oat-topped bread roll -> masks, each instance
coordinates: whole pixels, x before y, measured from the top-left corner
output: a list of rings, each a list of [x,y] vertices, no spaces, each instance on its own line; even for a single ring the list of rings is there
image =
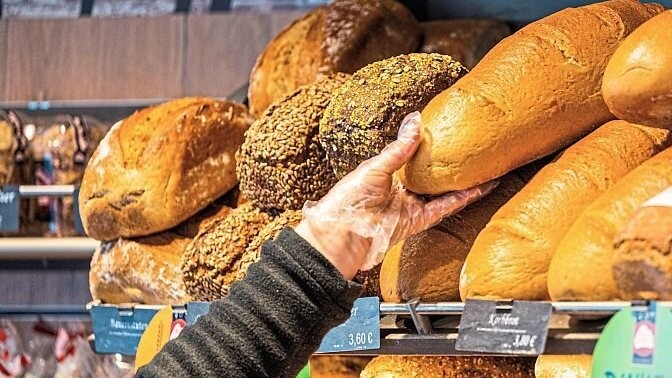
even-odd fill
[[[190,239],[168,232],[158,234],[133,240],[121,239],[111,242],[103,242],[93,255],[89,276],[90,288],[93,299],[109,303],[184,304],[190,300],[190,296],[186,292],[181,270],[182,257]]]
[[[623,120],[644,125],[660,127],[672,127],[672,10],[668,10],[646,22],[625,39],[611,58],[606,68],[602,84],[602,91],[605,101],[612,113]]]
[[[613,0],[563,10],[528,25],[500,42],[466,75],[454,85],[432,99],[422,112],[423,139],[416,154],[400,171],[402,182],[413,192],[425,194],[438,194],[472,187],[499,177],[515,168],[565,147],[612,117],[600,94],[601,81],[608,59],[626,36],[647,20],[662,11],[662,6],[630,0]]]
[[[210,223],[208,228],[199,234],[189,245],[183,258],[182,270],[187,291],[195,300],[206,301],[211,301],[223,298],[227,294],[231,284],[243,278],[246,272],[241,269],[241,265],[246,261],[245,254],[248,246],[271,219],[269,215],[260,211],[248,203],[233,210],[226,215]]]
[[[269,240],[274,240],[284,228],[297,226],[302,218],[302,212],[297,210],[287,210],[272,220],[262,228],[256,237],[251,241],[247,247],[243,257],[241,260],[245,261],[244,266],[246,271],[248,266],[259,259],[262,247],[265,242]]]
[[[360,378],[434,378],[438,377],[449,378],[478,377],[501,378],[525,378],[534,377],[534,358],[516,357],[483,357],[461,356],[396,356],[388,355],[374,358],[361,373]]]
[[[384,146],[396,139],[399,126],[406,115],[411,112],[421,110],[435,96],[453,84],[468,71],[463,66],[446,55],[414,53],[391,58],[371,64],[359,70],[343,85],[336,91],[320,123],[320,141],[325,150],[337,176],[341,178],[353,170],[363,161],[378,154]]]
[[[248,94],[252,114],[260,116],[266,108],[287,94],[304,85],[311,83],[324,74],[339,72],[352,73],[370,63],[401,54],[413,52],[419,44],[420,31],[418,23],[410,12],[401,4],[393,0],[337,0],[329,4],[313,10],[287,27],[271,41],[259,57],[251,74]]]
[[[8,121],[0,117],[0,185],[4,185],[8,184],[13,176],[14,171],[15,159],[14,155],[17,149],[17,145],[13,125]]]
[[[672,188],[668,188],[643,203],[629,219],[616,236],[614,241],[613,276],[619,291],[619,297],[628,300],[636,299],[659,300],[672,300]]]
[[[451,56],[455,60],[461,63],[469,69],[473,68],[489,50],[505,37],[509,36],[511,32],[507,24],[499,20],[487,19],[452,19],[426,22],[420,24],[422,32],[422,43],[418,51],[425,53],[437,53]]]
[[[196,213],[235,186],[237,182],[235,174],[235,152],[242,143],[244,133],[253,121],[243,105],[227,101],[218,101],[207,98],[183,98],[137,112],[125,120],[113,126],[96,150],[85,171],[79,195],[80,212],[85,230],[90,237],[100,240],[113,240],[120,237],[134,237],[147,235],[172,228]]]
[[[171,230],[173,232],[179,235],[190,238],[194,238],[200,233],[206,230],[210,226],[212,222],[216,222],[227,215],[233,208],[215,203],[213,203]]]
[[[332,97],[332,93],[344,83],[348,76],[344,74],[335,74],[298,89],[270,107],[250,128],[245,135],[245,141],[237,155],[237,173],[240,180],[240,189],[244,197],[248,198],[257,207],[270,210],[301,209],[307,200],[319,200],[337,181],[327,161],[325,152],[317,139],[320,120]]]

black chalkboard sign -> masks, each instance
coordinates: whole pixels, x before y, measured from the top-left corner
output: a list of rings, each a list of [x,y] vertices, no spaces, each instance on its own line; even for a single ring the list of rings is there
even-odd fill
[[[511,310],[497,310],[497,302],[481,300],[467,300],[461,318],[456,346],[456,350],[463,351],[525,355],[539,355],[544,351],[552,308],[551,303],[545,302],[514,301]]]
[[[74,226],[75,232],[79,235],[84,235],[85,233],[81,219],[79,208],[79,196],[80,186],[76,186],[73,195],[73,210]]]
[[[20,201],[19,188],[18,186],[4,186],[0,188],[0,231],[15,232],[19,231],[19,205]]]

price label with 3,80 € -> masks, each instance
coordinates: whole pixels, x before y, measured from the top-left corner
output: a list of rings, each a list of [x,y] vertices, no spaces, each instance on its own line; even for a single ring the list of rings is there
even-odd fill
[[[525,355],[539,355],[544,351],[552,307],[549,302],[538,302],[514,301],[510,311],[501,311],[497,309],[497,303],[493,301],[475,300],[467,300],[460,323],[456,349],[463,351]]]
[[[347,321],[331,330],[323,339],[317,353],[324,353],[348,351],[376,349],[380,348],[380,322],[379,301],[378,297],[358,298],[354,303],[350,317]]]

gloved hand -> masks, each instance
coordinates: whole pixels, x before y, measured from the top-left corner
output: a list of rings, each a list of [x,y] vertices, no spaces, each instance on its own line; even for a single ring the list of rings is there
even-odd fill
[[[306,202],[303,211],[303,219],[294,230],[319,251],[348,279],[352,278],[358,270],[368,270],[380,263],[389,247],[406,238],[438,223],[445,217],[455,213],[493,189],[497,184],[488,183],[475,188],[446,194],[429,202],[406,190],[394,173],[412,157],[420,144],[422,128],[419,111],[407,115],[400,127],[397,140],[386,146],[380,154],[364,162],[340,181],[319,202]]]

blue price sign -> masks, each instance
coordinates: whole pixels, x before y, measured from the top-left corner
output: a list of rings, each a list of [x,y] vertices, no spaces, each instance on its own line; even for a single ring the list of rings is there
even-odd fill
[[[378,297],[358,298],[354,303],[350,318],[344,323],[334,328],[324,337],[317,353],[324,353],[361,350],[380,349],[380,322],[379,301]]]
[[[18,186],[5,186],[0,189],[0,231],[5,231],[14,232],[19,231],[19,207],[20,199]]]
[[[158,310],[154,309],[135,308],[131,309],[123,309],[113,306],[93,306],[90,311],[95,339],[95,348],[97,353],[117,353],[134,356],[143,333]]]
[[[210,308],[211,302],[191,302],[187,304],[186,318],[186,322],[188,326],[196,323],[199,318],[203,315],[207,314]]]

